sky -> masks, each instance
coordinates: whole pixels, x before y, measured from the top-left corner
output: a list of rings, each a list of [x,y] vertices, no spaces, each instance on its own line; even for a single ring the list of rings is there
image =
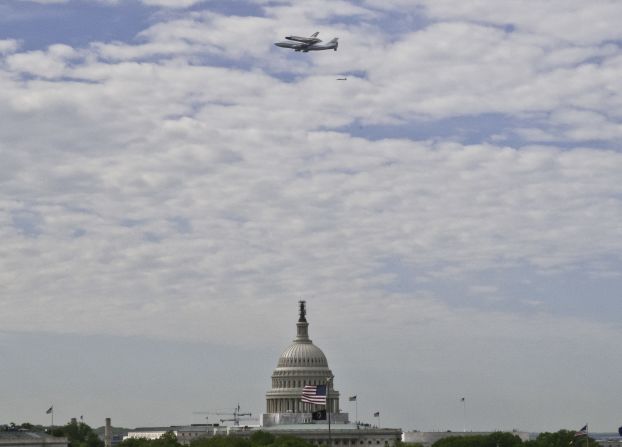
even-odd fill
[[[310,337],[326,354],[344,410],[364,421],[407,430],[500,430],[553,431],[590,426],[591,431],[614,432],[622,423],[620,400],[622,283],[622,3],[617,0],[307,0],[0,0],[0,422],[51,423],[45,411],[53,404],[55,425],[82,416],[89,425],[146,426],[218,422],[211,413],[232,411],[237,404],[255,417],[264,411],[270,377],[280,355],[295,337],[299,299],[307,300]],[[299,53],[272,45],[288,34],[309,35],[317,31],[324,42],[339,36],[338,51]],[[346,397],[358,395],[357,407]]]

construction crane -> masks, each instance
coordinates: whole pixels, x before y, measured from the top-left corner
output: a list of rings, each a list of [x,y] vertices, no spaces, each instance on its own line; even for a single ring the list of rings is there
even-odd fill
[[[239,426],[241,416],[252,416],[251,412],[241,412],[240,404],[238,403],[237,407],[233,411],[232,413],[228,412],[221,412],[199,411],[194,411],[193,414],[196,415],[206,415],[229,416],[233,416],[233,418],[225,419],[220,419],[220,423],[233,421],[235,426]],[[208,418],[208,416],[205,416],[206,421]]]
[[[221,415],[233,416],[233,418],[227,419],[220,419],[220,423],[226,422],[233,421],[235,426],[239,426],[241,416],[251,416],[253,415],[249,412],[241,412],[239,402],[237,406],[234,410],[233,413],[221,413],[217,412],[212,414]]]

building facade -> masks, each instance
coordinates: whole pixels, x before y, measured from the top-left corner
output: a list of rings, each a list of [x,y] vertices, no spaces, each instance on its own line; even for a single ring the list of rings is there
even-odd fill
[[[610,437],[606,437],[601,439],[597,439],[596,441],[598,445],[598,447],[622,447],[622,436],[618,437],[612,437],[614,436]],[[591,433],[590,436],[592,436]]]

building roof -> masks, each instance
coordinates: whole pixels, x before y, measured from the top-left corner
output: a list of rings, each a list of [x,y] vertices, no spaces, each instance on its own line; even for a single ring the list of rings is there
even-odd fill
[[[389,433],[393,434],[394,433],[401,435],[402,430],[397,428],[383,428],[358,426],[357,424],[350,423],[346,424],[331,424],[331,433],[340,434],[348,433],[349,434],[358,434],[362,435],[366,434]],[[280,432],[295,431],[300,432],[304,431],[309,432],[328,432],[328,423],[310,423],[308,424],[282,424],[265,427],[261,427],[261,430],[273,432]]]
[[[39,439],[48,438],[57,439],[52,436],[45,433],[21,430],[8,430],[6,431],[0,431],[0,438],[5,439]]]
[[[52,445],[62,445],[66,446],[68,444],[68,440],[63,437],[58,437],[52,436],[46,433],[40,432],[20,430],[8,430],[6,431],[0,431],[0,445],[21,445],[25,446],[32,445],[41,445],[45,444]]]

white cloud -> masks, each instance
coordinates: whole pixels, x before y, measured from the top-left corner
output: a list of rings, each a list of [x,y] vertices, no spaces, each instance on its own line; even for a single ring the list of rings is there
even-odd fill
[[[57,44],[50,46],[46,52],[40,51],[33,51],[22,53],[17,53],[10,55],[6,58],[6,62],[10,70],[37,76],[44,78],[55,78],[62,77],[67,71],[67,62],[72,59],[78,56],[77,51],[66,45]]]
[[[20,45],[18,41],[13,39],[3,39],[5,40],[0,40],[0,54],[3,54],[15,52],[19,47],[19,45]]]
[[[473,285],[469,287],[468,294],[475,296],[486,296],[490,297],[492,295],[496,295],[499,291],[498,286],[482,285]]]
[[[195,5],[205,0],[140,0],[146,5],[153,6],[157,6],[176,9],[179,8],[186,8]]]
[[[603,0],[592,2],[588,5],[579,0],[567,1],[559,0],[543,3],[536,0],[527,1],[505,0],[501,8],[491,0],[480,0],[473,2],[467,6],[451,0],[432,1],[426,0],[425,4],[427,12],[433,18],[470,20],[482,22],[488,21],[495,24],[502,25],[513,24],[519,32],[527,32],[551,37],[563,42],[571,42],[575,44],[592,44],[596,42],[618,40],[622,35],[620,29],[616,25],[615,17],[622,12],[622,5],[615,1]],[[583,26],[586,23],[592,23],[590,27]]]
[[[360,20],[370,19],[375,17],[376,13],[372,10],[360,6],[352,2],[340,0],[335,1],[317,0],[302,2],[289,1],[276,3],[263,0],[257,3],[265,4],[264,9],[268,15],[275,18],[282,23],[287,23],[291,26],[295,26],[305,23],[319,22],[326,19],[334,20],[341,17],[346,18],[356,18]]]
[[[16,41],[6,41],[0,76],[0,240],[2,303],[13,312],[0,314],[4,330],[129,335],[244,345],[272,344],[288,333],[292,299],[307,298],[326,318],[313,320],[330,343],[351,332],[378,356],[371,366],[362,353],[340,351],[341,368],[348,369],[348,354],[367,375],[406,352],[403,374],[416,374],[437,384],[461,382],[483,395],[491,382],[504,400],[521,399],[506,383],[481,376],[481,367],[509,381],[519,369],[522,393],[536,380],[556,405],[587,380],[567,374],[563,387],[545,387],[581,347],[594,361],[620,333],[606,314],[595,314],[579,321],[569,312],[551,311],[553,298],[536,288],[541,278],[584,278],[595,298],[603,293],[601,281],[619,280],[622,153],[581,143],[593,140],[618,148],[621,61],[606,19],[596,34],[575,33],[562,40],[557,36],[572,20],[565,13],[550,33],[539,30],[541,10],[518,14],[512,33],[500,27],[503,14],[497,7],[477,22],[462,5],[450,12],[446,2],[426,3],[427,14],[439,20],[393,36],[373,23],[382,16],[380,3],[371,11],[344,1],[275,7],[265,2],[267,17],[225,17],[213,12],[175,12],[174,20],[158,15],[135,43],[95,42],[82,49],[58,44],[42,50],[19,51]],[[341,36],[340,51],[305,55],[280,50],[271,44],[282,35],[300,30]],[[479,277],[521,267],[529,272],[513,295],[502,283]],[[524,362],[532,358],[544,363],[534,376],[524,377]],[[539,145],[505,144],[503,139],[518,135]],[[417,415],[429,425],[444,409],[434,407],[430,414]],[[502,128],[489,130],[491,115],[503,117]],[[497,310],[472,308],[481,296]],[[232,322],[249,329],[230,338]],[[541,423],[523,415],[525,427]],[[603,12],[616,6],[599,2]],[[347,82],[334,80],[346,72]],[[401,130],[412,138],[397,138]]]
[[[18,1],[30,3],[49,4],[60,4],[67,3],[72,0],[20,0]]]

